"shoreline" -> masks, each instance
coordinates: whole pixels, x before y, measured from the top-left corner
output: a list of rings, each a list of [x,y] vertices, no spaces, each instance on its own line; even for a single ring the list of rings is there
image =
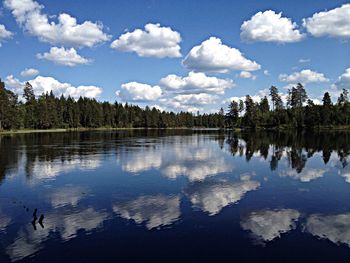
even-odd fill
[[[186,127],[179,127],[159,128],[133,127],[117,128],[101,127],[99,128],[70,128],[64,129],[66,128],[48,129],[30,129],[8,130],[4,130],[0,131],[0,135],[28,134],[39,133],[48,133],[71,132],[98,131],[110,131],[133,130],[194,130],[192,131],[201,130],[223,130],[219,128],[215,128],[193,127],[192,128]],[[318,131],[322,132],[333,131],[350,131],[350,126],[331,126],[333,127],[325,126],[320,126],[310,129],[302,129],[302,131],[307,131],[307,130],[316,132]],[[284,132],[296,130],[295,128],[287,127],[276,127],[268,128],[258,127],[254,130],[259,131],[270,131],[275,132],[279,131]],[[251,128],[244,127],[240,128],[232,128],[234,129],[225,128],[224,131],[232,131],[236,132],[241,131],[252,130]]]
[[[66,129],[62,128],[54,129],[28,129],[10,130],[6,130],[0,131],[0,135],[24,134],[41,133],[49,133],[70,132],[74,132],[93,131],[108,131],[129,130],[220,130],[220,128],[206,128],[196,127],[190,128],[186,127],[182,127],[160,128],[147,128],[143,127],[133,128],[134,127],[128,128],[112,128],[103,127],[99,128],[78,128],[74,129],[70,128]]]

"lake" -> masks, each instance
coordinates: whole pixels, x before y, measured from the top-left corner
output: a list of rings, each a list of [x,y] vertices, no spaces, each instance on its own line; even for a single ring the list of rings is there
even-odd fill
[[[0,137],[0,262],[224,262],[316,262],[349,262],[350,252],[350,133],[343,132],[303,133],[251,132],[233,133],[214,130],[123,130],[119,131],[107,131],[27,134]]]

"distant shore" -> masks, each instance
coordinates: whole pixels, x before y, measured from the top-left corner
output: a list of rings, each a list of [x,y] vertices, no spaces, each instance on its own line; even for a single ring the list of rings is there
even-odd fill
[[[194,127],[191,128],[187,127],[174,127],[162,128],[130,127],[126,127],[122,128],[122,127],[117,128],[105,127],[101,127],[99,128],[70,128],[64,129],[66,128],[48,129],[30,129],[8,130],[4,130],[0,131],[0,135],[22,134],[41,133],[48,133],[71,132],[94,131],[108,131],[129,130],[221,130],[220,128],[216,128]],[[319,126],[315,127],[310,131],[350,131],[350,125],[345,125],[343,126]],[[273,127],[269,128],[261,127],[257,127],[256,130],[267,131],[282,131],[280,132],[294,131],[296,128],[285,126],[278,127]],[[229,131],[235,131],[237,132],[247,130],[253,130],[249,127],[243,128],[245,127],[239,128],[238,127],[233,129],[229,128],[225,128],[224,130]]]
[[[219,128],[208,128],[194,127],[190,128],[186,127],[180,127],[158,128],[148,128],[142,127],[132,128],[134,127],[128,128],[116,128],[102,127],[100,128],[70,128],[64,129],[66,128],[52,129],[28,129],[10,130],[6,130],[0,131],[0,135],[22,134],[39,133],[46,133],[71,132],[92,131],[109,131],[128,130],[219,130]]]

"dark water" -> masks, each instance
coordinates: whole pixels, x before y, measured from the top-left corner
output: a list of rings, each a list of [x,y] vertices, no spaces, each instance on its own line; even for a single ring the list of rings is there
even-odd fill
[[[56,133],[0,136],[0,262],[223,262],[317,262],[350,262],[350,164],[350,133],[289,134],[283,133],[248,133],[234,134],[211,131],[122,131],[112,132]]]

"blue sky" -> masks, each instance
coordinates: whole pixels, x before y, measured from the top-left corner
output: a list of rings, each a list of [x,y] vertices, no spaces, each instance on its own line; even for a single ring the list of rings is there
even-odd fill
[[[329,91],[335,99],[342,88],[350,88],[350,3],[345,1],[159,1],[67,1],[4,0],[2,4],[0,19],[0,76],[9,88],[20,94],[24,81],[30,81],[38,95],[43,92],[53,90],[56,95],[63,94],[77,97],[83,95],[101,100],[128,102],[134,104],[156,106],[162,109],[179,111],[183,110],[207,112],[216,111],[221,107],[227,107],[227,102],[250,94],[257,100],[264,96],[271,85],[276,85],[283,96],[287,93],[287,88],[299,82],[304,84],[311,98],[318,102],[324,92]]]

